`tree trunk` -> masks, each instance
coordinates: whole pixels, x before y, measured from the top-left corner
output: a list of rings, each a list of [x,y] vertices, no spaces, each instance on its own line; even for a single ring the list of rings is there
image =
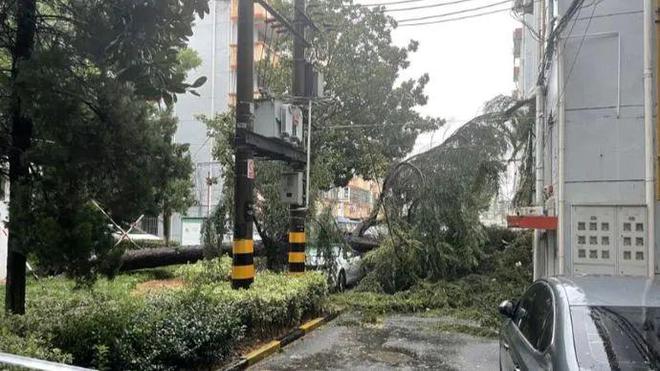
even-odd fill
[[[172,211],[170,210],[165,210],[163,213],[163,231],[165,242],[166,247],[169,247],[170,241],[170,235],[171,223]]]
[[[147,268],[152,268],[171,265],[191,263],[204,259],[207,252],[202,246],[187,246],[178,248],[160,248],[133,250],[127,251],[121,258],[121,262],[120,271],[128,271]],[[215,249],[212,254],[215,257],[225,254],[231,254],[232,248],[232,243],[222,244],[221,249]],[[255,241],[254,247],[255,251],[255,256],[261,256],[264,252],[263,244],[259,241]]]
[[[9,170],[10,194],[9,211],[10,215],[8,243],[7,274],[5,304],[6,311],[17,314],[25,314],[25,290],[26,282],[25,273],[27,242],[27,236],[30,226],[26,224],[26,218],[29,214],[31,193],[29,174],[29,163],[25,153],[30,149],[33,125],[31,118],[25,115],[18,78],[23,63],[31,59],[34,46],[36,27],[36,0],[17,0],[16,27],[16,36],[12,59],[11,88],[11,145],[9,153]]]

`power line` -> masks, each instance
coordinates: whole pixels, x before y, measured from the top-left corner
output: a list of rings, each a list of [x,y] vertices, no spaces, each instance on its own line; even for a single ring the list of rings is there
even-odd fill
[[[437,24],[456,21],[474,18],[485,16],[498,13],[506,12],[510,11],[510,8],[495,10],[477,14],[459,17],[453,18],[434,21],[415,23],[399,24],[398,27],[420,26],[427,25]]]
[[[426,1],[428,0],[399,0],[401,1],[396,1],[384,3],[376,3],[362,4],[358,4],[366,7],[381,6],[395,5],[402,4],[418,2]],[[464,1],[468,1],[470,0],[466,0]]]
[[[474,0],[455,0],[457,1],[452,1],[448,2],[432,4],[418,6],[412,7],[393,9],[385,9],[381,12],[391,12],[406,11],[431,8],[440,7],[458,4],[462,3],[476,1]]]
[[[454,15],[466,13],[479,10],[490,8],[507,3],[510,4],[510,0],[505,0],[499,2],[477,7],[467,9],[451,12],[440,14],[426,16],[422,17],[410,18],[405,19],[397,20],[397,22],[401,22],[416,21],[436,18],[440,18],[449,16]]]

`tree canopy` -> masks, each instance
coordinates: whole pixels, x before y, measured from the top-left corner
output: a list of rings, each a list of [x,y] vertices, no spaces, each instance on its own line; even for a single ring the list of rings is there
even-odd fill
[[[208,11],[208,0],[148,0],[136,2],[131,0],[108,1],[98,0],[32,0],[33,12],[20,7],[18,2],[4,2],[0,7],[0,161],[9,161],[17,130],[21,127],[10,113],[18,110],[30,128],[20,139],[27,143],[20,156],[30,171],[19,179],[11,179],[14,187],[29,187],[27,200],[19,205],[12,189],[10,230],[17,243],[10,243],[11,249],[33,257],[47,268],[84,275],[114,246],[106,226],[110,222],[88,203],[95,199],[119,223],[132,222],[139,214],[156,215],[163,211],[184,210],[191,204],[190,177],[192,166],[186,145],[173,143],[177,123],[169,107],[176,99],[176,95],[191,92],[205,82],[206,77],[198,77],[190,83],[186,73],[200,61],[194,52],[185,49],[196,16],[203,17]],[[34,20],[31,54],[19,58],[16,52],[22,34]]]

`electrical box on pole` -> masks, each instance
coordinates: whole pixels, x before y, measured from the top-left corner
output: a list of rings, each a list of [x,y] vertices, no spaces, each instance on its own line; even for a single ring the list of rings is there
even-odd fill
[[[324,86],[325,84],[323,74],[315,69],[313,63],[306,63],[305,70],[305,96],[312,98],[320,98],[324,96]]]
[[[303,172],[293,172],[282,174],[280,186],[280,194],[282,202],[293,205],[302,205],[304,201],[303,198],[304,193],[303,180],[304,179]]]

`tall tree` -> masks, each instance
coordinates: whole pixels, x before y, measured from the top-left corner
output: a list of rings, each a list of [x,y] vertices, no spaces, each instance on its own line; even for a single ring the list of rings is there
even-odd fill
[[[175,0],[116,1],[90,0],[19,0],[14,7],[0,6],[0,64],[5,54],[12,62],[10,79],[4,79],[4,71],[0,71],[0,90],[9,92],[10,99],[0,98],[4,112],[0,115],[10,134],[2,138],[1,160],[8,159],[10,180],[10,249],[13,255],[8,264],[7,310],[18,313],[24,312],[25,285],[24,274],[25,255],[29,253],[40,260],[53,260],[73,272],[109,249],[108,231],[95,229],[102,222],[90,214],[88,200],[97,199],[118,221],[132,220],[136,215],[179,207],[174,200],[163,196],[170,185],[161,176],[165,168],[170,176],[186,178],[183,174],[190,169],[185,148],[171,143],[175,122],[169,112],[158,110],[159,102],[172,103],[178,95],[194,89],[204,83],[204,77],[188,84],[180,52],[186,45],[196,15],[201,17],[208,12],[208,2],[204,0],[179,1]],[[44,236],[59,236],[57,244]],[[85,247],[75,242],[82,238],[88,242]],[[35,233],[35,226],[41,227],[43,233]]]
[[[343,186],[354,176],[360,175],[366,178],[380,178],[391,163],[403,159],[412,149],[419,133],[432,130],[443,124],[442,120],[422,116],[416,110],[428,102],[423,90],[430,79],[425,74],[416,79],[399,81],[400,72],[409,66],[408,56],[417,49],[417,43],[413,41],[403,48],[394,45],[390,33],[396,25],[393,19],[379,12],[357,5],[347,5],[340,0],[311,0],[308,5],[315,23],[320,26],[331,25],[330,29],[309,35],[313,45],[311,61],[325,74],[327,97],[315,105],[313,112],[311,206],[319,190],[326,190],[336,185]],[[288,210],[279,198],[279,180],[285,167],[280,163],[257,161],[255,214],[257,230],[261,235],[271,268],[275,268],[286,260]],[[289,40],[281,45],[276,63],[264,59],[257,64],[257,79],[274,97],[290,95],[291,45]],[[225,197],[230,200],[233,183],[231,167],[233,128],[231,115],[219,115],[206,121],[215,140],[214,156],[222,163],[225,170]],[[275,5],[285,14],[292,14],[291,4],[275,1]]]
[[[27,111],[30,103],[27,99],[25,88],[25,80],[28,76],[25,72],[25,66],[31,61],[35,42],[36,24],[36,0],[17,0],[15,14],[15,34],[11,56],[12,62],[10,84],[10,100],[9,104],[10,120],[10,134],[8,155],[9,159],[10,201],[9,209],[15,223],[12,227],[13,231],[8,238],[8,252],[5,306],[7,310],[14,313],[21,314],[25,312],[25,280],[26,248],[25,237],[30,227],[22,222],[29,212],[31,192],[29,177],[30,170],[27,155],[32,140],[33,122]]]
[[[396,22],[381,11],[357,5],[348,5],[342,0],[311,0],[308,6],[316,23],[328,29],[312,35],[312,62],[323,72],[326,81],[327,103],[315,109],[313,144],[315,156],[320,158],[331,168],[335,185],[343,186],[356,174],[366,178],[381,177],[392,162],[402,159],[412,150],[416,139],[420,133],[438,128],[445,121],[420,115],[416,109],[427,104],[428,98],[423,92],[430,76],[424,74],[415,79],[401,80],[400,72],[409,67],[409,54],[417,51],[418,43],[412,39],[406,47],[399,47],[393,44],[391,33],[396,26]]]

